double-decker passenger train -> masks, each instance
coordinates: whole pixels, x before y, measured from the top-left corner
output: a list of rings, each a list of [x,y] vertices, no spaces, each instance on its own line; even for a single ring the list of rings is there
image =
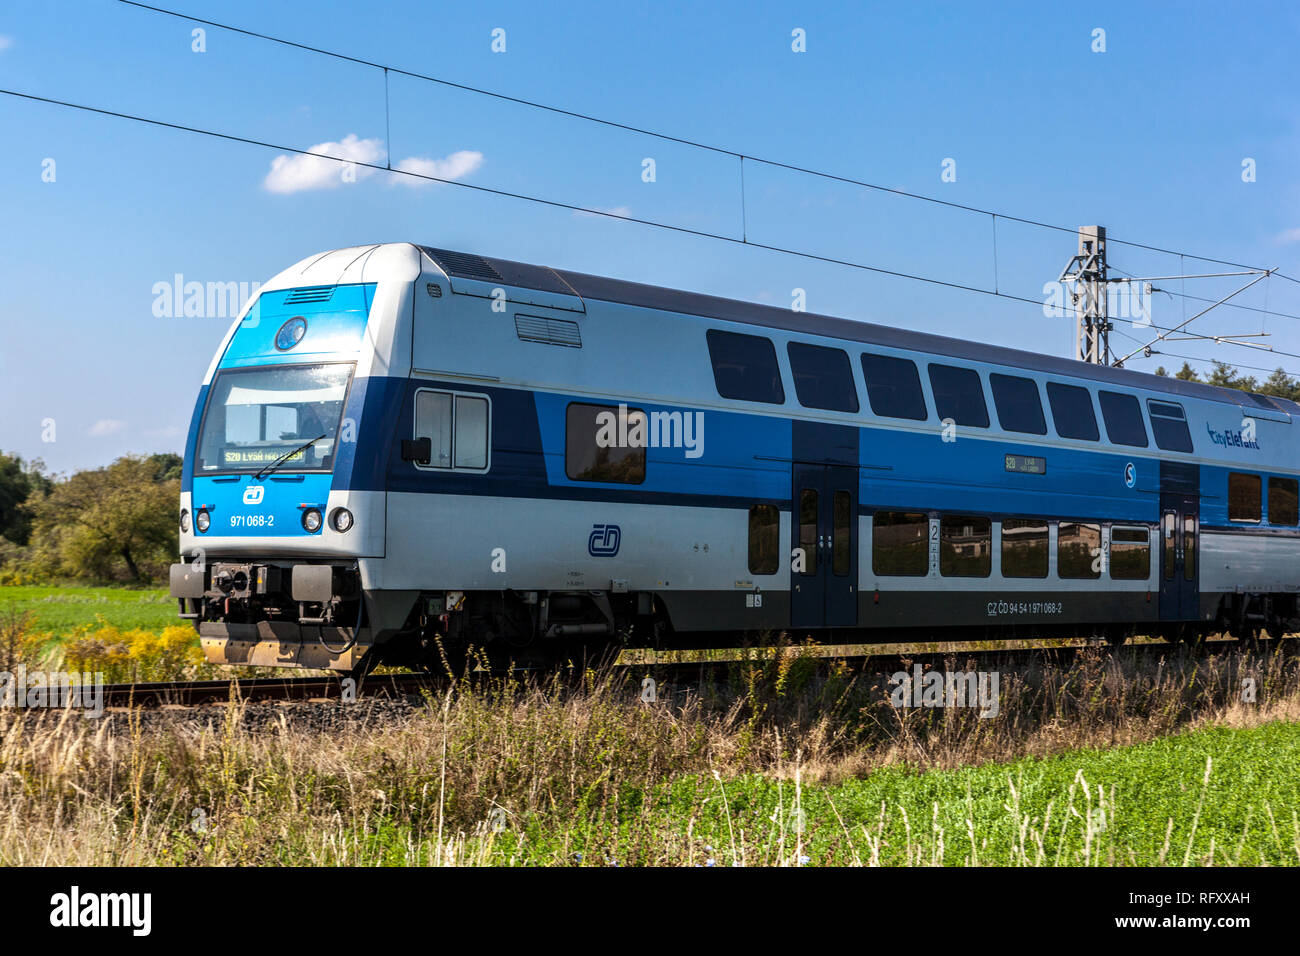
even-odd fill
[[[171,588],[212,662],[356,670],[378,663],[458,667],[472,644],[493,663],[542,662],[622,646],[721,647],[766,630],[835,643],[1084,633],[1117,640],[1132,632],[1191,638],[1218,627],[1245,636],[1294,626],[1300,585],[1299,406],[1291,401],[926,334],[408,244],[348,248],[306,258],[265,284],[221,342],[200,390],[187,441],[180,508],[181,563],[172,567]]]

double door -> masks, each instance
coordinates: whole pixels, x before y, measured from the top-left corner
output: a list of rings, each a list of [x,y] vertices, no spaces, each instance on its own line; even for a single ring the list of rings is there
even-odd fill
[[[854,627],[857,621],[858,505],[858,468],[840,465],[797,464],[793,466],[791,572],[791,623],[793,627]]]

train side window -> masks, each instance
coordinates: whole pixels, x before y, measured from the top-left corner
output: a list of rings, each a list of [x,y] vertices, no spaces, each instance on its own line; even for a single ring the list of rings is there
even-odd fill
[[[991,520],[984,517],[957,515],[943,515],[940,520],[940,572],[943,576],[960,577],[986,577],[990,575],[992,543]]]
[[[1135,395],[1105,391],[1100,391],[1098,396],[1109,439],[1112,443],[1140,447],[1148,447],[1148,440],[1145,427],[1143,423],[1140,404]]]
[[[1001,523],[1001,568],[1003,577],[1016,578],[1046,578],[1049,570],[1049,531],[1047,522],[1039,519],[1021,518],[1006,518]]]
[[[748,520],[749,530],[748,568],[751,574],[773,574],[777,572],[779,563],[779,512],[776,506],[768,504],[756,504],[750,507]]]
[[[950,419],[958,425],[987,428],[989,424],[987,407],[979,375],[975,369],[937,364],[929,364],[928,370],[937,414],[940,420]]]
[[[1165,568],[1165,581],[1174,580],[1174,560],[1178,553],[1178,528],[1174,523],[1177,518],[1172,511],[1165,511],[1165,516],[1161,519],[1160,530],[1161,547],[1165,552],[1165,557],[1160,560]]]
[[[847,353],[841,349],[794,342],[789,342],[787,348],[798,401],[804,407],[846,412],[859,412],[859,402]]]
[[[803,574],[809,576],[815,575],[817,571],[818,547],[818,526],[819,496],[817,491],[812,489],[803,489],[800,494],[798,546],[803,554]]]
[[[1189,581],[1196,580],[1196,558],[1197,550],[1196,543],[1198,518],[1192,515],[1183,515],[1183,558],[1184,578]]]
[[[456,395],[455,403],[454,467],[458,469],[482,470],[487,467],[488,451],[488,403],[486,399],[464,395]]]
[[[1061,522],[1058,527],[1058,577],[1065,579],[1096,579],[1100,577],[1100,563],[1101,525],[1072,522]]]
[[[1187,453],[1193,453],[1193,446],[1184,410],[1180,404],[1152,400],[1148,400],[1147,405],[1150,418],[1153,436],[1158,447],[1163,450]]]
[[[1229,509],[1229,520],[1260,523],[1262,508],[1262,483],[1259,475],[1239,473],[1229,473],[1228,505]]]
[[[1090,393],[1085,387],[1049,382],[1046,387],[1057,435],[1064,438],[1092,441],[1099,441],[1099,431]]]
[[[1111,578],[1121,580],[1147,580],[1150,575],[1150,551],[1149,530],[1144,527],[1112,527],[1111,532],[1110,561]]]
[[[918,372],[915,363],[908,359],[862,352],[861,361],[870,406],[874,414],[881,417],[915,420],[924,420],[928,417]]]
[[[1271,525],[1295,526],[1300,522],[1300,483],[1295,479],[1270,477],[1268,481],[1268,520]]]
[[[418,439],[426,437],[430,438],[432,447],[430,467],[447,468],[451,467],[453,397],[452,393],[422,389],[416,392],[415,403],[414,437]]]
[[[928,517],[925,513],[909,512],[889,512],[877,511],[873,517],[872,544],[872,562],[873,572],[878,575],[924,576],[928,571]]]
[[[1000,425],[1003,430],[1032,434],[1045,435],[1047,430],[1037,385],[1032,379],[993,373],[988,376]]]
[[[717,391],[722,398],[782,405],[786,399],[773,343],[765,337],[710,329],[706,335]]]
[[[1163,575],[1165,580],[1174,580],[1177,542],[1176,515],[1172,510],[1163,514],[1161,530],[1163,554]]]
[[[638,429],[644,437],[648,423],[645,411],[635,408],[622,408],[571,402],[566,411],[566,474],[570,480],[638,484],[644,482],[646,471],[646,444],[635,445],[629,439]],[[629,440],[621,445],[625,435]]]
[[[490,403],[487,396],[429,389],[418,389],[415,396],[414,438],[430,438],[432,454],[428,465],[415,463],[420,468],[482,472],[488,471],[490,455]]]
[[[854,519],[851,493],[843,490],[836,490],[833,497],[832,552],[832,572],[838,576],[846,576],[850,573],[852,562],[852,523]]]

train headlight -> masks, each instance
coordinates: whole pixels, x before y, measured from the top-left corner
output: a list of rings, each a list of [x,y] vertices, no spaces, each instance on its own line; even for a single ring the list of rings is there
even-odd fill
[[[210,515],[208,511],[204,510],[199,510],[195,516],[195,527],[201,533],[206,533],[210,526]]]
[[[322,517],[321,513],[318,509],[312,508],[304,511],[302,518],[302,527],[309,533],[313,534],[319,531],[322,525]]]
[[[188,533],[190,529],[189,513],[187,509],[182,509],[179,518],[180,530],[184,533]]]
[[[354,518],[351,512],[347,508],[339,507],[334,510],[331,515],[331,524],[335,531],[342,533],[347,531],[354,525]]]

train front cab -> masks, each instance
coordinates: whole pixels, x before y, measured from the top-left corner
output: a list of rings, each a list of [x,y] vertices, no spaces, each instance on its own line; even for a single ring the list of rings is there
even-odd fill
[[[171,567],[171,595],[180,602],[181,616],[194,622],[206,657],[211,663],[354,669],[375,640],[374,611],[366,607],[362,563],[384,553],[384,495],[382,486],[367,488],[368,463],[384,456],[383,427],[371,427],[385,380],[367,376],[374,359],[374,329],[367,335],[368,322],[376,313],[392,314],[403,287],[396,283],[340,283],[264,291],[230,333],[197,403],[188,441],[182,487],[181,562]]]

